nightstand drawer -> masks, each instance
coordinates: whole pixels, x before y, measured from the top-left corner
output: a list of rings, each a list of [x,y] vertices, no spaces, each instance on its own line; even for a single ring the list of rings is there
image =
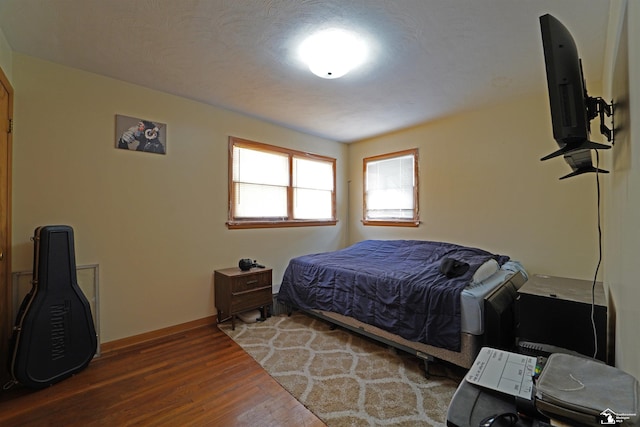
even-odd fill
[[[267,286],[257,290],[247,291],[240,293],[234,293],[231,302],[231,312],[236,313],[262,306],[271,304],[273,296],[271,286]]]
[[[256,273],[249,275],[233,277],[232,282],[232,287],[231,292],[235,295],[244,292],[271,286],[271,274],[270,270],[265,272]]]

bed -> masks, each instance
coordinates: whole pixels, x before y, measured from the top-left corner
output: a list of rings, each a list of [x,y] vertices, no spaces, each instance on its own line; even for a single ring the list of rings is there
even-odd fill
[[[484,250],[450,243],[416,240],[366,240],[337,251],[305,255],[291,259],[285,271],[277,300],[291,310],[297,309],[418,356],[425,361],[425,368],[428,374],[428,362],[438,358],[469,369],[482,346],[494,344],[487,337],[510,341],[510,331],[501,330],[514,323],[500,321],[501,314],[511,312],[517,291],[527,279],[526,272],[519,263],[504,255],[493,254]]]

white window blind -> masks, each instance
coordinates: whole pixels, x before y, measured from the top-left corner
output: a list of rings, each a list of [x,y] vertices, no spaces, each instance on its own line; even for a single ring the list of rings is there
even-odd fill
[[[334,188],[333,176],[334,176],[332,162],[312,160],[294,157],[293,160],[293,177],[294,199],[293,214],[295,219],[331,219],[333,215],[332,210],[332,196]]]
[[[278,226],[281,222],[286,226],[335,224],[335,159],[230,137],[230,205],[228,226],[235,228],[270,226]]]
[[[415,153],[374,160],[365,161],[365,204],[366,208],[365,219],[380,220],[414,220],[416,215],[416,186]]]
[[[288,155],[279,153],[272,153],[246,148],[242,148],[235,146],[233,156],[233,185],[235,186],[234,211],[236,218],[285,218],[287,214],[287,190],[289,182],[288,163]]]

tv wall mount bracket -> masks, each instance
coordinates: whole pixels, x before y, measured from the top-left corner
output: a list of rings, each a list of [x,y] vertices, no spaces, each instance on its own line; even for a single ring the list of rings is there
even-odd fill
[[[560,178],[560,180],[590,172],[603,173],[608,173],[608,171],[594,167],[591,161],[590,150],[610,149],[615,144],[614,133],[615,128],[614,113],[614,106],[613,101],[609,104],[603,99],[599,97],[592,97],[586,96],[586,110],[589,123],[598,116],[600,120],[600,125],[599,129],[600,133],[606,137],[608,142],[611,142],[611,146],[586,140],[575,143],[568,143],[558,150],[542,158],[541,161],[547,160],[558,156],[563,155],[572,168],[573,172]],[[608,127],[605,122],[605,117],[611,117],[611,128]]]
[[[613,117],[614,109],[613,101],[608,105],[605,100],[599,97],[587,97],[587,115],[589,122],[590,122],[598,116],[600,120],[600,133],[606,137],[608,142],[611,142],[613,146],[615,142],[613,133],[614,125],[613,126],[614,115]],[[612,127],[610,128],[605,125],[605,115],[612,118]]]

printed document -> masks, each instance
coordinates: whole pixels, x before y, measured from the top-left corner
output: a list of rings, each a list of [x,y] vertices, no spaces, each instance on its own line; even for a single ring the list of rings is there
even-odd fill
[[[527,399],[532,399],[533,389],[533,376],[537,360],[535,357],[484,347],[481,350],[465,378],[469,382],[484,387],[502,392],[510,395]]]

